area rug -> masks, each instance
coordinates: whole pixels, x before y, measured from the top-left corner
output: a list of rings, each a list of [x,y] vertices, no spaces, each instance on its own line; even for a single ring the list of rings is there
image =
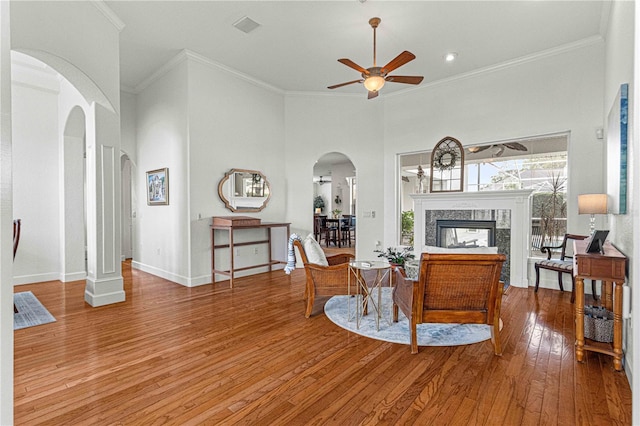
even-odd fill
[[[39,325],[57,321],[34,295],[31,291],[14,293],[14,303],[18,311],[17,313],[14,313],[14,330],[16,330]]]
[[[397,324],[392,321],[391,288],[382,288],[382,312],[384,317],[380,319],[379,332],[376,328],[376,312],[370,308],[368,315],[362,317],[359,329],[354,315],[355,307],[355,297],[349,296],[333,296],[326,302],[324,310],[328,318],[337,325],[354,333],[371,338],[389,342],[410,345],[409,323],[405,315],[400,310]],[[418,346],[451,346],[472,344],[487,340],[491,338],[490,326],[479,324],[440,324],[426,323],[417,325]],[[373,294],[376,302],[377,302],[377,293]]]

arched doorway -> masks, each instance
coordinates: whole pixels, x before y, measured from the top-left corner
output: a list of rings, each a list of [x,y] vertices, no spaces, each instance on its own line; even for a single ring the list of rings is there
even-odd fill
[[[329,217],[337,216],[347,219],[340,225],[352,228],[353,232],[344,237],[340,245],[355,247],[356,243],[357,189],[356,169],[354,165],[346,155],[336,152],[332,152],[323,155],[314,163],[313,174],[314,214],[319,215],[325,215]]]
[[[61,185],[61,200],[64,213],[61,223],[61,252],[63,256],[61,263],[63,269],[61,275],[61,281],[65,282],[78,280],[86,278],[87,264],[86,211],[87,186],[86,181],[86,118],[82,108],[75,106],[68,115],[63,135],[61,174],[63,178]]]
[[[95,83],[79,69],[61,58],[41,51],[12,51],[12,77],[16,80],[32,76],[38,70],[36,84],[13,85],[21,89],[12,91],[12,127],[21,130],[13,134],[13,145],[17,150],[21,143],[27,143],[22,160],[14,158],[14,170],[22,170],[22,189],[17,178],[13,180],[14,214],[32,215],[29,221],[23,221],[21,244],[23,259],[17,262],[14,275],[18,274],[17,284],[54,280],[67,281],[86,279],[85,301],[93,306],[100,306],[125,300],[120,259],[120,202],[119,125],[118,114]],[[22,73],[14,65],[14,57],[19,57],[30,68]],[[30,246],[29,235],[33,238]]]

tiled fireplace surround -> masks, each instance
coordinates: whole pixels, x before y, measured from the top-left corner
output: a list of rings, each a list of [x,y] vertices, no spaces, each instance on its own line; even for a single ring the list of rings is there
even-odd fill
[[[528,245],[531,219],[530,214],[530,190],[520,190],[518,191],[489,191],[481,192],[414,194],[410,196],[414,201],[414,237],[415,253],[426,251],[426,246],[435,246],[436,220],[440,219],[485,220],[496,220],[496,244],[499,252],[508,255],[502,278],[511,285],[518,287],[528,287],[527,273]]]

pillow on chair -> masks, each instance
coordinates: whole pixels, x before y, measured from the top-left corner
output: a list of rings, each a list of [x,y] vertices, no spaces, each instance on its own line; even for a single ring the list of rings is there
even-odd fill
[[[314,237],[313,234],[309,234],[303,241],[303,246],[309,262],[310,263],[316,264],[324,266],[328,266],[328,262],[325,254],[323,250]]]

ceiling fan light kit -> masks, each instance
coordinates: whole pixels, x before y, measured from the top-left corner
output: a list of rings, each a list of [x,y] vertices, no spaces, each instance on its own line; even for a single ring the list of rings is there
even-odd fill
[[[365,87],[369,91],[376,92],[381,89],[384,85],[386,80],[382,77],[373,75],[366,78],[363,83]]]
[[[368,21],[373,30],[373,66],[366,69],[346,58],[339,59],[338,61],[351,68],[361,73],[362,79],[342,83],[328,87],[328,89],[332,89],[356,83],[363,83],[368,92],[368,99],[375,98],[378,94],[379,90],[384,86],[385,82],[390,82],[417,85],[421,83],[424,77],[422,76],[390,76],[389,73],[403,65],[415,59],[415,55],[408,51],[403,52],[383,67],[376,66],[376,30],[381,21],[377,16]]]

